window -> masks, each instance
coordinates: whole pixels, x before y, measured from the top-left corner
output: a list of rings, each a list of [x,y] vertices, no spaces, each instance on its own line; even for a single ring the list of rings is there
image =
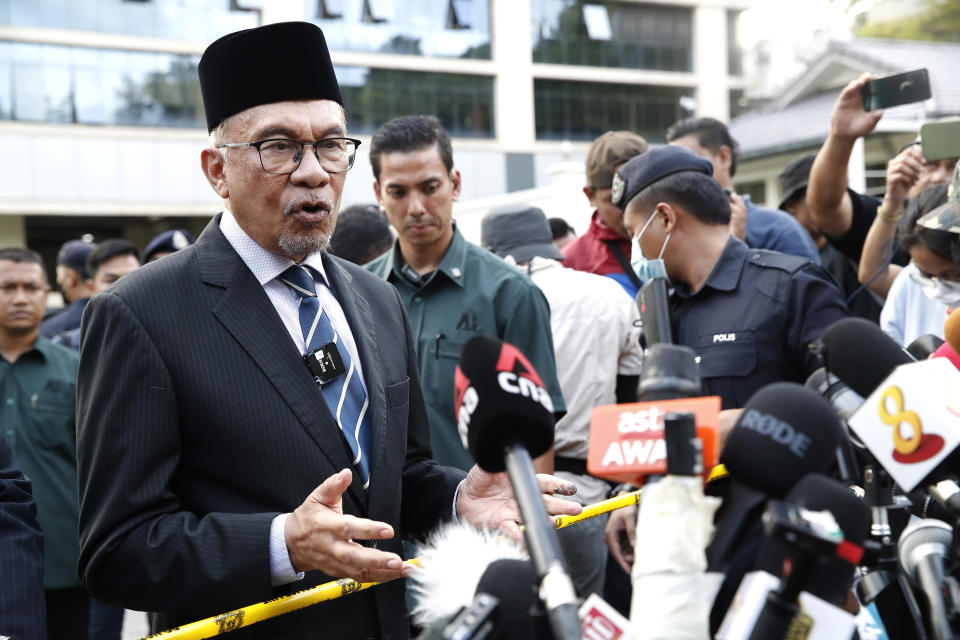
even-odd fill
[[[0,49],[0,81],[0,102],[0,117],[10,120],[91,124],[202,128],[205,124],[196,70],[198,57],[188,56],[17,43],[5,43]]]
[[[679,119],[694,115],[683,106],[683,98],[691,97],[692,89],[646,85],[624,85],[548,80],[534,80],[536,134],[538,139],[592,140],[608,130],[621,129],[634,131],[651,142],[662,142],[667,128]]]
[[[534,62],[676,71],[692,71],[692,10],[688,7],[677,7],[629,2],[585,3],[578,0],[531,0],[531,23]]]
[[[390,118],[402,115],[427,113],[436,115],[454,137],[493,138],[493,79],[487,76],[435,73],[339,66],[336,70],[348,118],[348,130],[352,133],[371,133]]]
[[[328,45],[332,50],[353,51],[453,58],[491,59],[490,0],[405,0],[401,3],[397,0],[302,0],[304,15],[322,28]]]
[[[583,16],[588,37],[592,40],[597,40],[610,41],[612,38],[612,33],[609,15],[607,8],[603,5],[595,5],[587,4],[583,6]]]
[[[766,184],[762,181],[736,183],[734,187],[735,192],[742,196],[749,195],[751,202],[761,205],[766,202]]]
[[[0,23],[16,27],[34,27],[116,33],[207,42],[233,31],[260,25],[260,11],[265,0],[13,0],[0,0]]]

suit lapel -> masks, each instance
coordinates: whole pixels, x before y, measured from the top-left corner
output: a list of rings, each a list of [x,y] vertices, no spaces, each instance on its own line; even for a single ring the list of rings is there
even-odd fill
[[[205,229],[197,244],[202,281],[226,290],[211,311],[258,366],[330,463],[334,469],[352,468],[350,450],[315,383],[307,370],[284,325],[262,287],[219,230],[219,215]],[[348,492],[357,504],[366,507],[366,497],[356,477]],[[262,425],[268,431],[281,425]]]
[[[323,258],[324,269],[329,279],[334,293],[344,312],[358,349],[369,401],[372,428],[370,469],[371,479],[369,493],[371,497],[376,493],[379,481],[383,481],[382,473],[387,424],[387,405],[380,358],[373,314],[367,299],[354,283],[353,276],[325,254]]]

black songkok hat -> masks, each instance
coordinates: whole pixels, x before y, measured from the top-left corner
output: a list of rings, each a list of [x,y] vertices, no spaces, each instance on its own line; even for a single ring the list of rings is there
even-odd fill
[[[338,83],[323,33],[317,25],[304,22],[284,22],[243,30],[226,35],[209,45],[201,57],[197,68],[209,133],[228,117],[255,106],[289,100],[327,99],[343,104]]]
[[[644,189],[670,175],[681,172],[696,172],[711,176],[714,170],[711,162],[682,147],[669,145],[652,149],[630,160],[620,167],[614,177],[612,185],[612,202],[617,208],[624,210],[629,202]]]

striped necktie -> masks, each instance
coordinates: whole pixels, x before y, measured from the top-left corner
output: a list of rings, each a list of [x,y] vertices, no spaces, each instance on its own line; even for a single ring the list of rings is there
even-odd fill
[[[299,319],[307,353],[329,343],[333,343],[342,359],[346,373],[333,380],[321,385],[321,390],[328,407],[336,420],[354,456],[353,464],[363,483],[364,490],[368,489],[370,480],[369,469],[369,453],[371,449],[371,422],[368,410],[368,398],[348,350],[342,344],[327,315],[322,308],[316,293],[314,277],[309,267],[294,265],[278,276],[279,280],[293,289],[298,297]]]

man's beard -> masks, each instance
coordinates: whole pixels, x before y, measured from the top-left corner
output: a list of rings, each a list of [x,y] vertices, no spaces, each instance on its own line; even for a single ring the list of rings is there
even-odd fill
[[[281,232],[277,240],[278,246],[286,256],[304,256],[325,251],[329,248],[332,233],[320,230],[321,222],[313,224],[307,224],[305,230],[298,233],[285,230]],[[311,195],[300,197],[290,201],[285,208],[284,215],[289,216],[305,206],[315,206],[322,202],[327,205],[329,219],[333,221],[335,204],[322,196]]]
[[[309,229],[298,234],[282,231],[278,238],[278,246],[285,255],[290,256],[303,256],[326,251],[330,245],[331,234],[317,229]]]

